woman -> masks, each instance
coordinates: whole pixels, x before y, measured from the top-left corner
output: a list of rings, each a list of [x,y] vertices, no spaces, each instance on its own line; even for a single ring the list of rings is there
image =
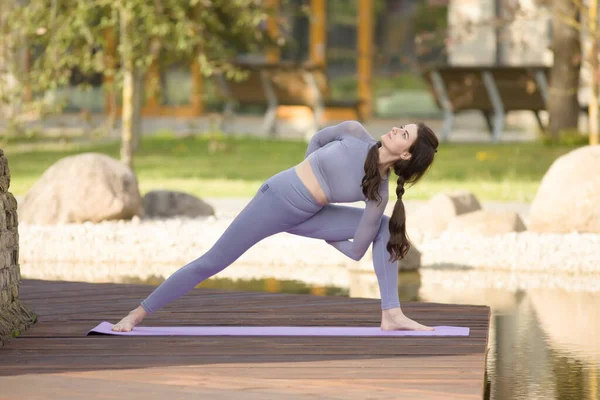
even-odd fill
[[[216,274],[231,264],[253,245],[265,238],[280,232],[286,232],[307,237],[322,239],[352,259],[359,261],[373,242],[373,261],[381,295],[381,328],[385,330],[433,330],[406,317],[401,310],[398,295],[398,259],[403,258],[410,247],[405,228],[405,212],[402,200],[405,184],[417,182],[432,164],[439,143],[435,135],[425,124],[411,124],[392,129],[376,142],[359,122],[347,121],[318,131],[310,141],[303,162],[268,179],[208,252],[177,271],[158,287],[134,310],[113,327],[113,331],[130,331],[149,314],[185,294],[202,281]],[[398,177],[396,191],[397,199],[391,219],[383,214],[388,200],[388,181],[392,167]],[[366,201],[365,209],[328,204],[361,201]]]

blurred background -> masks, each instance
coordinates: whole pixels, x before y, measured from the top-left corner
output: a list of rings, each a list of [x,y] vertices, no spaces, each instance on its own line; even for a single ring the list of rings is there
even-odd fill
[[[34,0],[4,2],[0,14],[0,143],[6,180],[18,205],[17,264],[23,278],[158,285],[181,266],[208,250],[267,178],[302,161],[308,140],[320,129],[349,119],[359,120],[376,140],[392,127],[421,120],[432,127],[442,142],[433,166],[423,180],[406,191],[407,227],[413,246],[409,257],[399,263],[401,300],[489,305],[492,311],[486,378],[488,399],[561,399],[593,400],[600,398],[600,321],[600,174],[598,95],[600,90],[598,0],[316,0],[112,1]],[[284,233],[261,241],[226,270],[198,286],[227,289],[379,298],[370,253],[359,264],[343,257],[325,243]],[[386,213],[390,215],[396,198],[391,198]],[[16,231],[8,217],[0,222]]]

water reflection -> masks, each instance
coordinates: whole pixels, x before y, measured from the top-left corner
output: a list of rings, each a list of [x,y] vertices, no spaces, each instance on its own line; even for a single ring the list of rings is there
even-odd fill
[[[430,273],[425,270],[420,273],[422,282],[418,295],[422,301],[443,302],[463,304],[481,304],[490,306],[492,311],[491,317],[487,373],[491,383],[491,399],[546,399],[569,400],[599,400],[600,364],[600,321],[598,317],[600,304],[600,293],[543,288],[538,285],[530,289],[488,287],[473,285],[473,289],[465,289],[464,285],[460,284],[464,271],[449,271]],[[502,272],[487,272],[497,275],[497,282],[505,279]],[[546,278],[542,275],[537,275],[538,282]]]
[[[196,286],[198,288],[210,288],[237,291],[262,292],[297,294],[307,294],[319,296],[341,296],[348,297],[349,293],[348,289],[331,286],[310,285],[296,280],[278,280],[270,278],[264,279],[236,280],[215,277],[207,280]],[[127,277],[118,280],[122,283],[129,284],[147,284],[157,286],[163,282],[165,278],[153,276],[147,279],[140,279],[136,277]]]
[[[421,301],[446,303],[487,305],[492,308],[486,378],[488,382],[485,399],[501,400],[524,399],[590,400],[600,399],[600,302],[600,291],[553,289],[546,288],[534,282],[550,281],[544,275],[534,274],[526,276],[503,276],[502,272],[485,272],[493,275],[485,279],[481,276],[464,280],[468,273],[463,270],[444,270],[401,273],[399,289],[401,301]],[[379,294],[376,279],[372,273],[358,271],[350,277],[350,289],[309,285],[296,281],[280,281],[273,279],[256,279],[244,281],[216,278],[204,282],[198,287],[246,291],[258,291],[335,296],[367,297],[378,298]],[[143,283],[157,285],[163,281],[159,278],[153,278],[143,281],[130,277],[126,283]]]

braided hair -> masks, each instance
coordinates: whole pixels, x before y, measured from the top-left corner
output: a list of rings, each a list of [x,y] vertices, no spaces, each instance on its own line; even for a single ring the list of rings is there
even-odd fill
[[[396,191],[397,198],[389,224],[390,238],[386,247],[390,255],[390,260],[394,261],[405,257],[411,245],[406,233],[406,217],[404,204],[402,198],[405,192],[405,184],[413,185],[425,174],[432,164],[439,142],[433,131],[423,123],[418,123],[417,138],[409,150],[411,156],[409,160],[400,159],[393,166],[394,172],[398,177]],[[364,165],[365,175],[362,181],[363,192],[367,199],[381,201],[379,194],[379,185],[382,180],[378,169],[379,155],[379,149],[382,144],[379,140],[368,152]]]

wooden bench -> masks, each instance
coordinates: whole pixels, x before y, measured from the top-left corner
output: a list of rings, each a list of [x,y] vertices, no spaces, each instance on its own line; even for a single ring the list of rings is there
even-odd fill
[[[363,120],[360,111],[360,101],[356,100],[335,101],[330,98],[330,91],[324,67],[316,65],[289,62],[263,63],[238,62],[234,64],[248,73],[246,79],[239,81],[226,80],[223,76],[217,76],[220,95],[225,98],[224,115],[224,126],[228,123],[235,114],[235,109],[238,104],[266,106],[263,122],[263,130],[269,134],[273,134],[277,116],[277,107],[282,106],[307,106],[312,110],[314,129],[320,128],[325,107],[348,108],[353,109],[358,119]]]
[[[468,67],[444,66],[425,69],[423,73],[437,104],[444,111],[443,139],[447,140],[451,132],[454,116],[458,112],[469,110],[476,110],[481,111],[486,120],[494,143],[499,140],[503,131],[505,114],[511,111],[532,111],[536,118],[541,129],[545,129],[538,112],[547,109],[548,93],[548,81],[550,66],[488,66]]]

